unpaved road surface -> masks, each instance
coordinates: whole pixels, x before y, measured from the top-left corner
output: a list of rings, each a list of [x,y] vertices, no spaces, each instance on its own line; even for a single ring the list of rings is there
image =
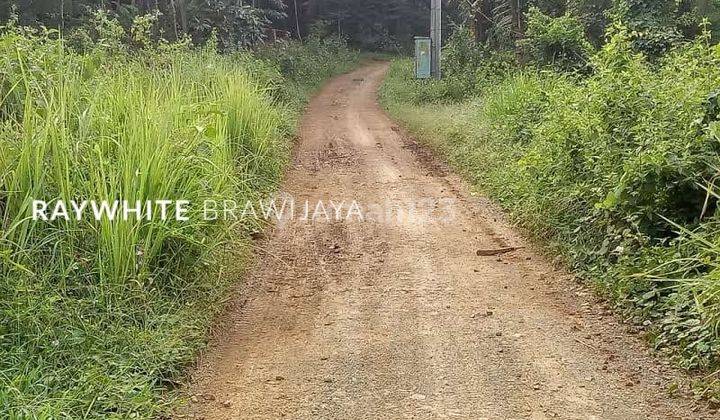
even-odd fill
[[[469,419],[544,418],[585,419],[697,418],[711,415],[684,399],[671,399],[664,389],[678,374],[648,354],[644,344],[621,324],[589,292],[531,248],[488,201],[472,195],[467,186],[394,125],[376,103],[376,92],[388,65],[375,63],[330,81],[309,106],[283,191],[293,197],[303,213],[306,199],[313,215],[316,202],[356,202],[365,212],[362,217],[346,218],[350,206],[346,204],[340,219],[305,221],[302,213],[277,225],[259,244],[256,263],[238,292],[239,303],[226,315],[225,328],[201,360],[188,391],[191,401],[182,416],[211,419],[290,418],[294,419],[459,418]],[[397,210],[393,216],[370,215],[374,203]],[[523,247],[497,256],[492,251],[516,247]],[[414,202],[421,209],[406,218]]]

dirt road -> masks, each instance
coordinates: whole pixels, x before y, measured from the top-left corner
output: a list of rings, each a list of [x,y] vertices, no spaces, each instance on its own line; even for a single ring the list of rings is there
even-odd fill
[[[584,289],[537,252],[519,236],[488,201],[473,196],[464,182],[452,174],[394,125],[376,104],[376,91],[388,66],[376,62],[329,82],[312,102],[302,125],[302,136],[283,190],[299,203],[295,219],[281,223],[259,244],[258,260],[238,294],[246,301],[228,314],[228,328],[217,339],[195,373],[187,415],[209,419],[292,418],[390,419],[409,418],[562,418],[583,419],[698,418],[704,414],[686,400],[669,398],[664,390],[676,373],[648,355],[645,346]],[[317,203],[346,202],[339,221],[317,216],[313,222],[304,220],[306,199],[313,217]],[[363,217],[348,208],[354,199]]]

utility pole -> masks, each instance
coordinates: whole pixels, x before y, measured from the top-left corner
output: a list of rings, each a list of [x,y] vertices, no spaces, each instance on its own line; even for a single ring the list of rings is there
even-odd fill
[[[431,73],[434,78],[441,79],[441,61],[442,39],[442,0],[431,0],[431,27],[430,32],[432,53],[431,56]]]
[[[302,37],[300,29],[299,20],[299,15],[297,1],[298,0],[294,0],[294,9],[295,21],[298,39],[302,42]]]

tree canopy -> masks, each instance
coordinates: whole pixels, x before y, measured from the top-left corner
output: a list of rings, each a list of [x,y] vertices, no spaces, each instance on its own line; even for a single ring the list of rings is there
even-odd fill
[[[14,9],[19,23],[67,28],[81,25],[94,10],[105,9],[128,27],[135,16],[154,12],[158,14],[159,31],[168,39],[190,36],[195,42],[203,42],[215,32],[221,47],[227,49],[247,47],[278,36],[304,38],[322,22],[325,32],[341,34],[358,48],[394,52],[411,47],[413,36],[428,34],[430,0],[124,0],[0,0],[0,18],[7,21]],[[673,44],[700,34],[704,19],[708,19],[710,29],[718,32],[720,20],[720,2],[716,0],[443,0],[447,35],[457,26],[470,27],[477,41],[499,49],[515,49],[526,34],[530,12],[534,9],[551,18],[570,16],[582,25],[583,32],[591,44],[598,46],[604,41],[606,28],[611,21],[622,21],[633,34],[635,47],[652,55],[662,54]]]
[[[328,31],[344,35],[356,46],[366,49],[396,51],[411,44],[413,36],[428,34],[430,0],[367,0],[363,2],[344,0],[113,0],[0,0],[0,18],[8,20],[14,8],[20,24],[68,28],[82,24],[94,10],[103,9],[113,14],[124,24],[129,26],[135,16],[152,12],[159,12],[161,29],[165,38],[181,37],[187,34],[197,41],[203,42],[215,30],[222,47],[245,47],[278,35],[299,38],[307,37],[319,22],[323,22]]]

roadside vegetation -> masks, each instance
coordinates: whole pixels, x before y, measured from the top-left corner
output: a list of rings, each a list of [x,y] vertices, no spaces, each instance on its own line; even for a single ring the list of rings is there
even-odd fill
[[[191,208],[190,220],[80,220],[32,221],[31,200],[140,200],[188,200],[196,204],[208,199],[243,202],[273,191],[288,160],[297,117],[310,92],[327,77],[348,70],[358,59],[341,38],[312,36],[303,43],[285,41],[249,50],[229,49],[211,34],[203,45],[194,45],[188,36],[171,42],[157,36],[158,15],[138,15],[130,26],[123,26],[116,18],[100,10],[68,33],[19,25],[14,17],[0,33],[0,279],[0,418],[146,418],[161,415],[174,403],[172,389],[182,381],[184,372],[206,340],[209,327],[241,270],[250,234],[259,228],[251,224],[204,220]]]
[[[411,59],[394,61],[380,97],[390,113],[433,147],[484,192],[509,209],[518,221],[616,304],[627,320],[643,328],[657,349],[672,355],[681,366],[705,372],[699,391],[718,403],[720,358],[720,215],[717,208],[720,141],[720,48],[717,44],[717,11],[702,2],[654,2],[621,0],[608,3],[599,20],[593,18],[584,1],[570,1],[567,7],[556,7],[545,1],[486,21],[481,9],[468,9],[470,30],[458,27],[445,49],[444,81],[414,80]],[[488,8],[502,14],[502,0]],[[483,0],[473,7],[488,7]]]

